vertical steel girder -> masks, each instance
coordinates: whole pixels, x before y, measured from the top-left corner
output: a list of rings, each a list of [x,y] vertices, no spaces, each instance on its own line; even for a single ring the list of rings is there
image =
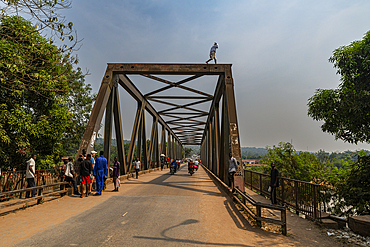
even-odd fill
[[[121,164],[120,170],[120,174],[126,174],[127,170],[125,155],[124,143],[123,138],[123,131],[122,127],[120,106],[118,89],[116,84],[116,86],[112,89],[114,89],[114,102],[113,109],[114,121],[116,137],[117,144],[118,160]]]
[[[114,121],[119,159],[121,163],[122,174],[130,171],[137,140],[137,156],[142,159],[143,168],[147,169],[151,166],[159,166],[161,153],[173,159],[182,159],[182,144],[201,144],[201,153],[202,163],[208,167],[225,182],[227,182],[228,160],[228,152],[232,152],[241,165],[241,156],[239,134],[235,101],[234,88],[230,64],[205,65],[201,64],[122,64],[108,64],[100,89],[76,157],[81,153],[82,149],[86,149],[89,154],[92,150],[105,111],[106,115],[104,133],[104,145],[105,155],[109,160],[110,154],[110,141],[112,133],[112,118]],[[125,157],[118,93],[118,85],[122,86],[138,103],[136,115],[131,137],[131,141],[127,157]],[[206,75],[217,75],[218,79],[214,95],[209,94],[181,85],[187,82]],[[166,86],[144,95],[139,91],[126,75],[140,75],[167,84]],[[198,94],[198,96],[178,96],[178,98],[187,98],[199,101],[182,105],[171,103],[162,99],[172,99],[176,96],[159,96],[155,94],[162,91],[175,87]],[[153,121],[148,150],[146,139],[145,122],[145,111],[152,115]],[[178,82],[172,82],[153,75],[192,75]],[[172,108],[157,112],[147,100],[152,100],[164,104],[170,105]],[[193,106],[212,100],[211,106],[208,113],[195,108]],[[236,186],[243,190],[242,173],[240,169],[236,175]],[[177,109],[185,109],[192,112],[191,116],[179,117],[175,114],[188,114],[172,112]],[[162,126],[161,138],[159,147],[158,123]],[[200,133],[196,132],[205,127],[201,140],[197,137]],[[169,121],[165,121],[160,115],[174,117]],[[195,119],[202,116],[207,116],[206,122]],[[176,126],[176,133],[171,129],[170,124]],[[221,112],[218,107],[222,98],[222,107]]]
[[[105,116],[104,133],[104,144],[103,148],[104,150],[104,154],[107,159],[107,168],[109,171],[110,161],[110,153],[112,134],[112,124],[113,112],[114,94],[114,90],[115,89],[111,90],[110,96],[107,103]]]

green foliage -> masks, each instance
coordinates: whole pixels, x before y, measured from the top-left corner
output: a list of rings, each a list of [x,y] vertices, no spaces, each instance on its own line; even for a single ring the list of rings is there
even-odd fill
[[[193,149],[188,147],[185,147],[182,149],[182,153],[183,157],[187,158],[191,157],[191,152],[192,154]]]
[[[241,147],[241,153],[246,156],[246,159],[259,159],[263,157],[267,152],[267,149],[263,148],[249,147]]]
[[[354,163],[344,162],[343,168],[333,170],[332,176],[328,179],[329,185],[328,191],[330,195],[330,201],[335,201],[336,203],[329,209],[334,213],[339,215],[370,214],[369,204],[370,206],[370,154],[366,151],[360,151],[358,154],[358,161]]]
[[[333,56],[328,59],[333,64],[340,76],[341,83],[337,89],[318,89],[312,97],[308,101],[308,115],[318,121],[325,121],[321,127],[323,131],[334,135],[336,139],[341,139],[349,143],[370,142],[370,49],[370,31],[365,34],[362,40],[353,42],[347,46],[340,47],[333,52]]]
[[[73,51],[78,42],[77,38],[77,34],[73,27],[73,22],[67,22],[64,16],[60,14],[59,10],[71,8],[71,0],[36,0],[38,1],[30,0],[0,0],[2,3],[0,13],[3,16],[17,15],[21,14],[36,22],[34,26],[36,31],[40,33],[44,31],[47,31],[49,37],[48,41],[52,44],[56,38],[62,41],[64,41],[60,48],[60,52]],[[68,41],[68,45],[64,44]]]
[[[294,149],[293,145],[287,142],[280,142],[276,147],[275,144],[272,148],[266,147],[268,150],[266,155],[262,159],[260,163],[268,165],[263,167],[265,172],[269,172],[272,161],[275,163],[276,167],[279,171],[281,177],[285,177],[309,182],[319,182],[323,181],[328,174],[332,171],[333,167],[332,163],[328,161],[318,159],[315,154],[307,152],[298,152]]]
[[[60,155],[66,154],[65,148],[77,143],[77,139],[81,136],[86,122],[86,118],[94,97],[90,95],[91,87],[84,85],[84,78],[80,69],[74,70],[72,65],[77,61],[67,53],[61,53],[57,47],[51,44],[37,32],[36,28],[29,22],[18,16],[2,16],[0,20],[0,92],[1,96],[0,101],[0,163],[6,167],[17,167],[24,170],[24,163],[31,153],[38,153],[37,168],[49,168],[58,160]]]

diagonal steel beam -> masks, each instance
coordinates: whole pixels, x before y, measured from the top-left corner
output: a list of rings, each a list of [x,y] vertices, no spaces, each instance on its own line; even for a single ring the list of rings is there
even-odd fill
[[[147,96],[146,98],[150,100],[153,99],[207,99],[211,100],[213,99],[213,95],[212,97],[200,96]]]
[[[176,107],[175,109],[180,109],[178,108],[185,109],[197,112],[206,113],[208,114],[209,113],[201,110],[200,110],[188,107],[185,105],[174,104],[174,103],[164,101],[160,100],[153,99],[149,98],[146,99],[148,99],[155,102],[163,104],[170,105]],[[160,113],[168,111],[168,109],[161,111],[157,112]],[[175,108],[170,108],[173,109]]]
[[[173,87],[178,87],[183,89],[187,88],[189,88],[185,90],[191,89],[190,88],[182,86],[180,86],[180,85],[195,79],[200,77],[204,75],[197,75],[187,78],[175,83],[169,81],[158,77],[146,74],[143,74],[143,76],[148,78],[162,82],[171,85],[169,86],[163,87],[154,91],[151,92],[145,95],[146,96],[152,95],[169,89]]]
[[[119,74],[119,84],[133,97],[136,101],[141,102],[145,101],[145,107],[148,112],[153,116],[157,116],[158,118],[159,123],[160,123],[171,133],[176,137],[172,130],[171,129],[163,119],[157,112],[154,108],[144,97],[141,93],[126,75]]]

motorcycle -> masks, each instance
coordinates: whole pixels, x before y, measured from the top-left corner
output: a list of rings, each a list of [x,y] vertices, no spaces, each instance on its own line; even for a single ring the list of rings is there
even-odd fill
[[[176,171],[176,167],[172,165],[170,169],[170,174],[173,175],[174,175],[174,174]]]
[[[190,165],[188,169],[188,173],[192,176],[194,173],[194,166],[192,165]]]

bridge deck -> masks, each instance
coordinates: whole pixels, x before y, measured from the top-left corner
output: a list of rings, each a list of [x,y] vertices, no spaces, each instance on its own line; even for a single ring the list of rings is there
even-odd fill
[[[0,232],[1,246],[15,245],[20,246],[144,246],[268,246],[331,246],[332,242],[317,231],[306,231],[311,235],[299,234],[291,234],[287,237],[251,227],[229,199],[215,185],[201,167],[193,176],[188,176],[186,166],[182,166],[179,172],[170,177],[167,170],[143,175],[138,180],[132,179],[123,183],[119,192],[111,192],[111,187],[99,197],[80,198],[72,196],[63,198],[37,206],[6,215],[0,218]],[[312,238],[312,234],[317,234],[316,238]]]

